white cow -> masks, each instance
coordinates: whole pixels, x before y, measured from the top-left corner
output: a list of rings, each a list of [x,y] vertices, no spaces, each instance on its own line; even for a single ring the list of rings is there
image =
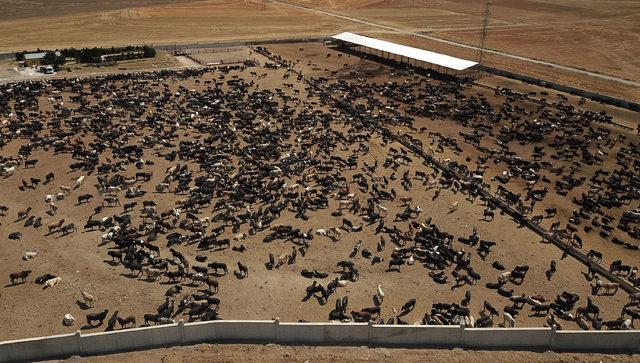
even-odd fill
[[[75,184],[75,188],[74,189],[80,188],[79,187],[84,183],[85,177],[85,176],[83,175],[78,178],[77,179]]]

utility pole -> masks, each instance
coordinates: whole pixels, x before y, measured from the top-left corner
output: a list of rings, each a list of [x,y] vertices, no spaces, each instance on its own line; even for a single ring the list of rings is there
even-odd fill
[[[490,12],[489,7],[489,2],[486,2],[485,9],[483,13],[483,23],[480,40],[480,43],[478,47],[478,63],[482,66],[484,66],[485,59],[484,58],[484,53],[487,35]]]

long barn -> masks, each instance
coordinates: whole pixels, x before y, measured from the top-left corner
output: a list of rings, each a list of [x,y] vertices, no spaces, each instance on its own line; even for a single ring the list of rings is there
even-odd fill
[[[442,74],[459,77],[471,76],[479,68],[477,62],[467,60],[408,46],[347,32],[330,37],[337,45],[352,48],[357,51],[373,55],[382,58],[408,64],[421,68],[430,69]]]

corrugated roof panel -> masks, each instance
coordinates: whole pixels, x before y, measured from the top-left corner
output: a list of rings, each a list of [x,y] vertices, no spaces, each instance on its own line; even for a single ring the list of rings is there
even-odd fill
[[[381,51],[383,51],[418,60],[460,71],[470,68],[479,63],[462,59],[421,49],[407,46],[373,38],[371,38],[348,32],[344,32],[331,38],[372,48]]]
[[[24,54],[25,59],[39,59],[44,57],[46,53],[47,52],[41,52],[37,53],[30,53]]]
[[[25,59],[39,59],[43,58],[46,54],[48,52],[39,52],[35,53],[25,53],[24,55]],[[55,51],[56,56],[60,56],[61,54],[61,52],[59,51]]]

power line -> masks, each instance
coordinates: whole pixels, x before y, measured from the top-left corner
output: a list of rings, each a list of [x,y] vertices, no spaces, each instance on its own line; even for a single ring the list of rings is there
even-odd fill
[[[480,40],[480,43],[478,47],[478,62],[480,65],[484,65],[484,53],[487,35],[490,12],[489,7],[489,2],[486,2],[485,9],[483,13],[483,23]]]

